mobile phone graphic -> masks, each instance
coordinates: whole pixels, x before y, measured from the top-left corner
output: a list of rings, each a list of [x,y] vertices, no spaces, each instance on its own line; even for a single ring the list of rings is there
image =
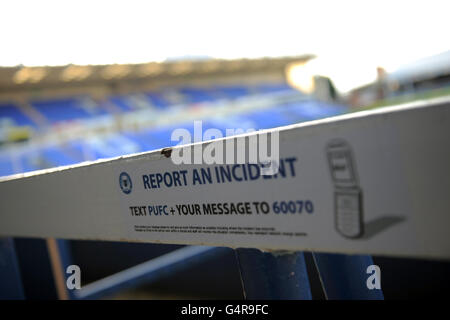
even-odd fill
[[[330,142],[327,146],[327,155],[332,179],[334,186],[335,228],[342,235],[349,238],[357,238],[362,236],[364,231],[363,216],[362,191],[359,185],[355,164],[350,146],[345,140],[337,139]]]

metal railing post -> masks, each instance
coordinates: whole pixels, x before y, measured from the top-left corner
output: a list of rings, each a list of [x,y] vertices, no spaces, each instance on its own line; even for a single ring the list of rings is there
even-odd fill
[[[0,238],[0,300],[17,300],[25,298],[21,277],[19,266],[15,250],[14,242],[12,238]]]
[[[369,289],[367,285],[367,279],[371,276],[367,272],[367,268],[374,264],[371,256],[365,255],[352,255],[321,253],[313,253],[314,260],[318,271],[326,297],[331,300],[339,299],[354,300],[380,300],[384,299],[383,293],[381,289]]]
[[[263,252],[257,249],[237,249],[236,253],[238,260],[245,299],[293,299],[308,300],[312,299],[309,281],[304,256],[302,252]]]

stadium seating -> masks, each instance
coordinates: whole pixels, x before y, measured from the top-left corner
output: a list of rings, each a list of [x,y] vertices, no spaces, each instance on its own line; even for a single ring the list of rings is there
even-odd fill
[[[163,95],[162,96],[161,92],[148,92],[144,95],[146,95],[153,105],[155,107],[161,109],[163,109],[167,107],[171,104],[169,100],[168,102]]]
[[[131,115],[140,110],[152,110],[152,117],[164,117],[168,112],[172,115],[179,115],[177,122],[170,125],[159,125],[137,130],[124,130],[113,133],[91,136],[70,141],[62,145],[27,146],[11,152],[3,150],[0,156],[0,175],[24,172],[52,167],[72,164],[87,160],[93,160],[152,150],[177,145],[179,141],[171,141],[172,131],[177,128],[186,128],[194,139],[194,125],[192,120],[184,121],[184,113],[195,115],[195,104],[202,103],[213,106],[215,101],[231,101],[257,94],[266,96],[297,92],[285,84],[261,84],[251,86],[225,85],[203,88],[196,87],[166,88],[140,94],[118,95],[108,97],[109,102],[116,106],[119,112]],[[342,114],[347,110],[344,106],[320,102],[310,98],[304,100],[276,105],[259,109],[249,109],[239,113],[211,115],[207,117],[199,116],[198,120],[202,120],[203,133],[210,128],[219,129],[224,137],[227,129],[265,129]],[[98,104],[88,97],[73,97],[62,99],[32,101],[30,105],[52,125],[74,120],[89,120],[94,123],[110,112],[102,105],[102,101]],[[37,126],[21,110],[12,104],[0,105],[0,117],[12,119],[15,125],[24,125]],[[183,103],[184,107],[175,102]],[[141,113],[136,113],[139,119]],[[193,108],[189,109],[190,104]]]
[[[9,154],[3,154],[1,155],[0,156],[0,176],[4,176],[13,174],[14,173],[13,162],[12,162]]]
[[[235,99],[247,96],[252,92],[249,88],[241,86],[217,86],[214,88],[222,98],[229,99]]]
[[[15,105],[11,103],[7,103],[9,104],[1,104],[0,107],[0,120],[4,120],[11,121],[13,125],[20,126],[27,126],[36,127],[36,124]]]
[[[109,98],[110,101],[123,112],[133,111],[134,109],[134,107],[128,103],[124,96],[114,96]]]
[[[31,102],[32,106],[50,122],[55,123],[80,119],[86,119],[107,114],[107,111],[99,107],[80,98],[67,98],[63,99],[38,101]]]
[[[188,103],[195,103],[210,102],[216,100],[217,100],[216,94],[213,90],[209,89],[190,88],[186,87],[187,88],[181,88],[180,87],[179,92],[185,96]]]
[[[263,85],[259,85],[255,88],[258,93],[269,93],[288,92],[298,92],[287,84],[261,84]]]

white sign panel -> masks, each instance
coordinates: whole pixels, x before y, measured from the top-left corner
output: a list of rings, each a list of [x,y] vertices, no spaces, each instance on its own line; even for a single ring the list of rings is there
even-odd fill
[[[448,233],[450,220],[450,104],[436,100],[432,106],[410,106],[356,114],[310,123],[280,128],[279,170],[276,175],[262,175],[260,164],[173,164],[173,150],[158,151],[47,172],[4,179],[0,184],[1,203],[0,234],[7,236],[25,236],[112,240],[259,248],[266,250],[308,250],[328,252],[359,253],[450,259],[450,237]]]

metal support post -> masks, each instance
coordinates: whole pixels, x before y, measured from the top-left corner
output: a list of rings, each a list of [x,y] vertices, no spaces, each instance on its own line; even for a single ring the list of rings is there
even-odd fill
[[[304,256],[302,252],[265,252],[255,249],[237,249],[236,252],[239,264],[244,293],[246,299],[291,299],[310,300],[312,297],[306,267]]]
[[[319,273],[324,291],[327,298],[332,300],[337,299],[345,299],[349,300],[353,299],[370,300],[382,300],[384,297],[381,289],[369,289],[367,285],[367,280],[371,274],[367,274],[367,268],[374,264],[371,256],[365,255],[350,255],[321,253],[313,253],[314,260]]]

